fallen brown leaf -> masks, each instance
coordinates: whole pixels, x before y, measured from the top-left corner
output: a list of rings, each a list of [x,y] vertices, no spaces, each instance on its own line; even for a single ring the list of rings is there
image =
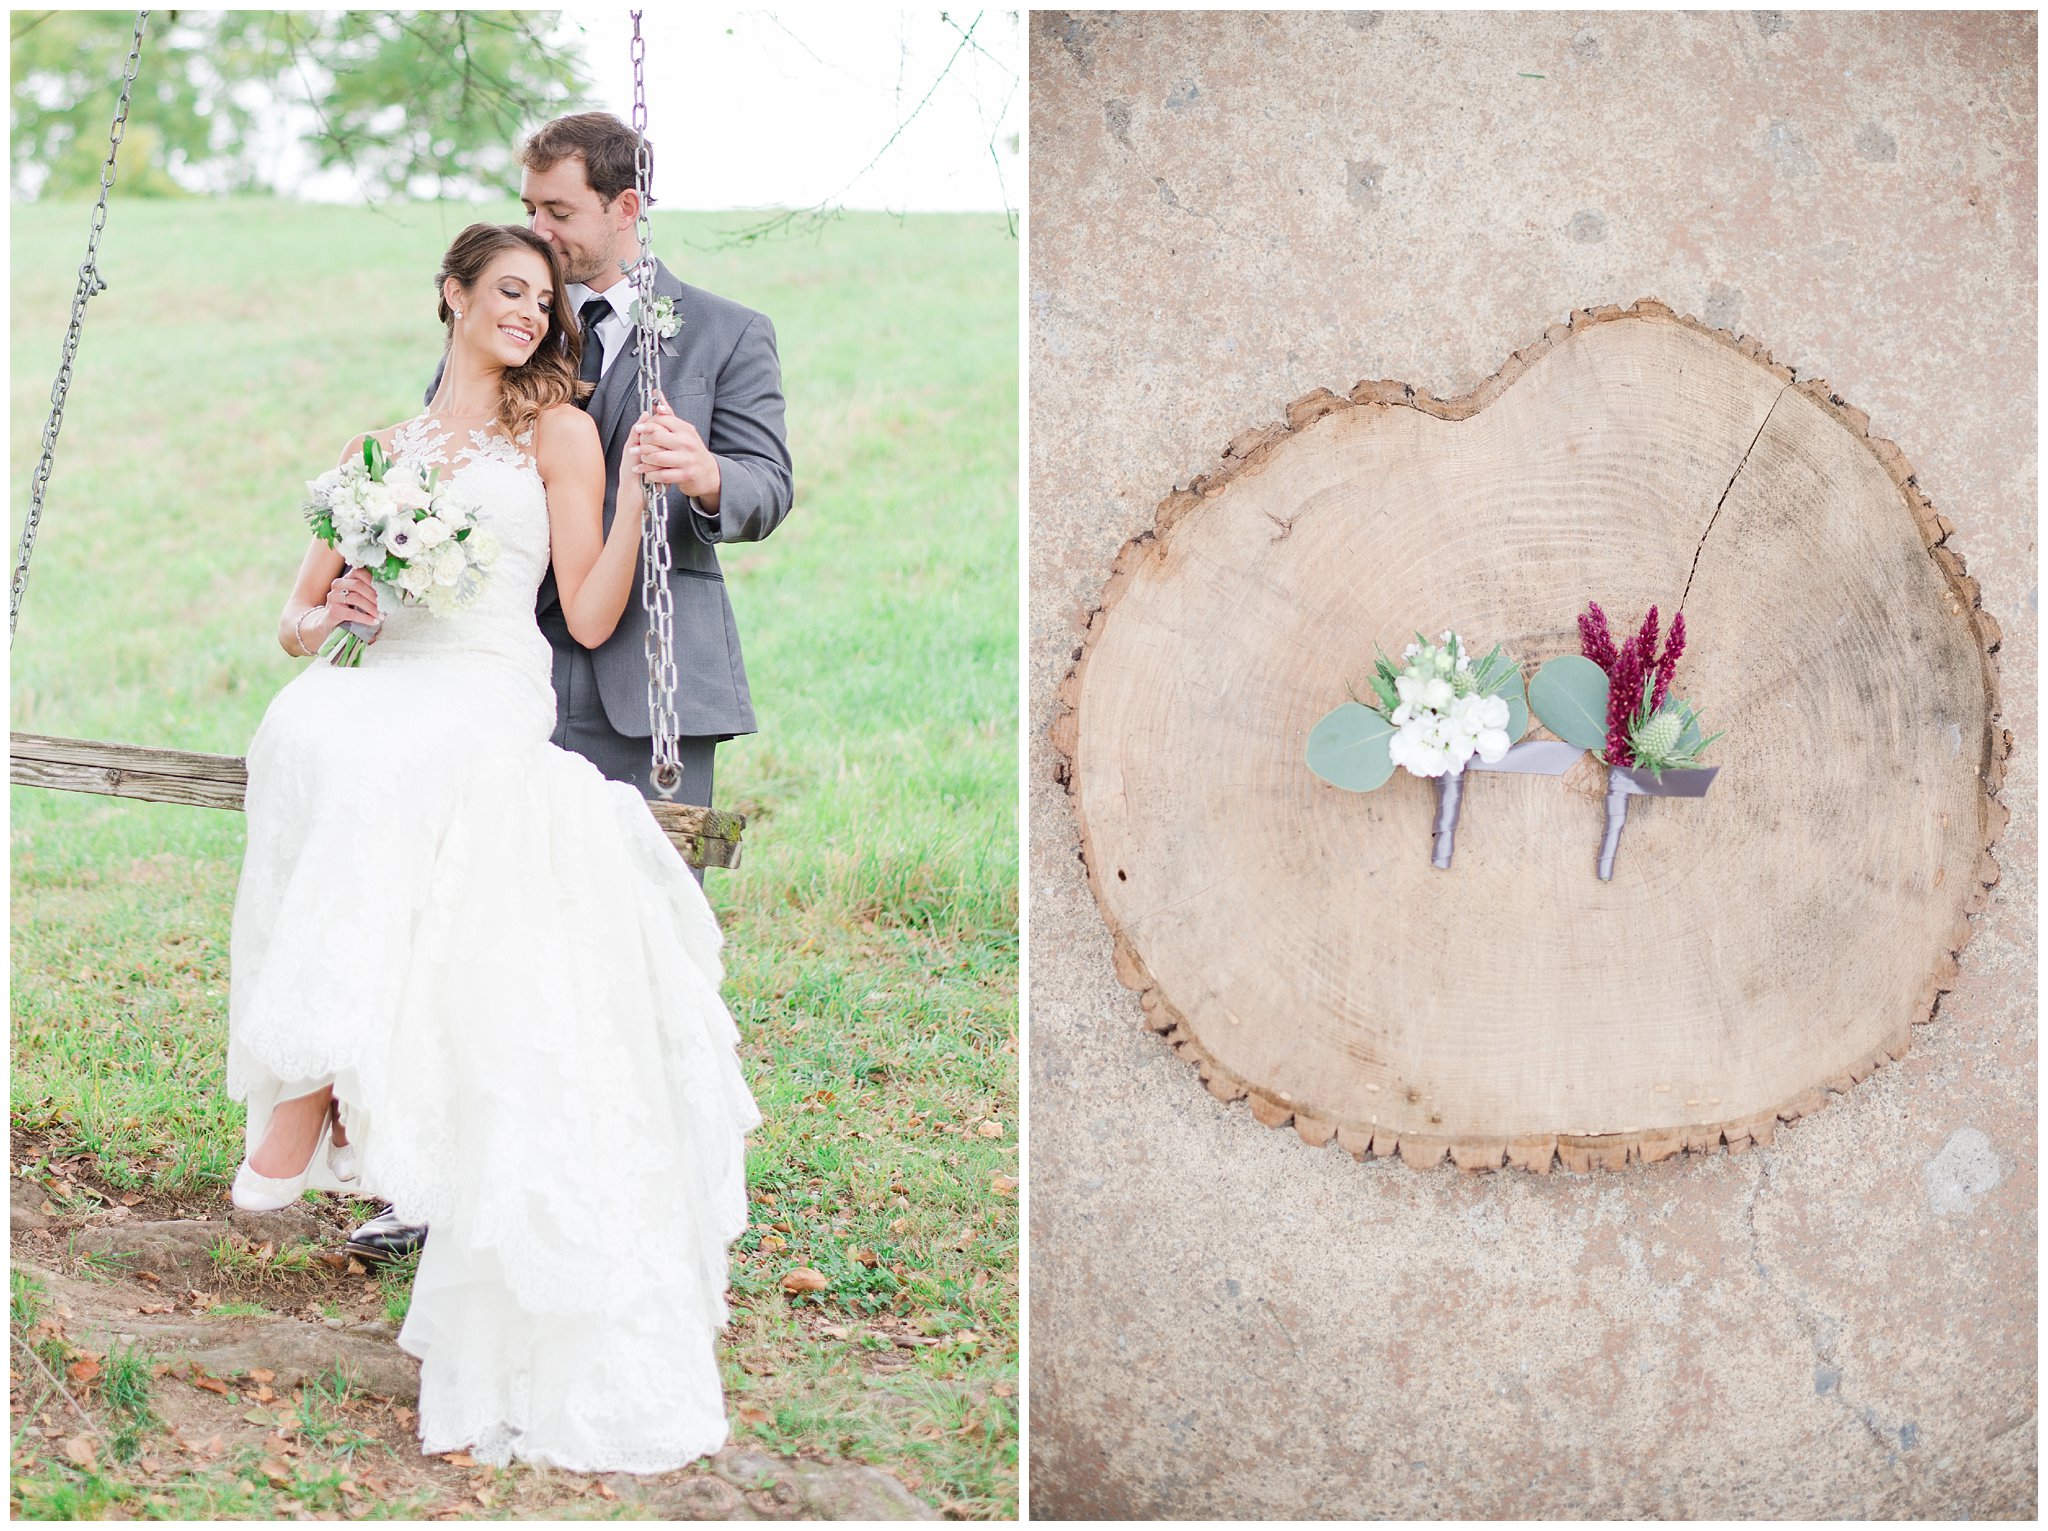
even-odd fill
[[[474,1458],[464,1450],[442,1454],[440,1459],[446,1463],[460,1467],[471,1467],[476,1465]]]
[[[761,1357],[746,1357],[741,1361],[742,1369],[753,1375],[762,1376],[775,1374],[776,1368],[773,1362]]]
[[[592,1486],[599,1495],[608,1500],[616,1499],[617,1495],[608,1485],[601,1480],[595,1480]]]
[[[824,1291],[829,1288],[830,1282],[821,1272],[809,1267],[799,1267],[786,1274],[782,1279],[781,1285],[786,1292],[793,1294]]]
[[[148,1304],[140,1307],[136,1310],[139,1315],[157,1315],[174,1313],[176,1309],[174,1304]]]
[[[196,1367],[191,1380],[195,1386],[222,1395],[227,1395],[230,1390],[228,1384],[223,1380],[198,1371]]]
[[[998,1138],[1004,1135],[1004,1128],[999,1121],[990,1120],[982,1122],[977,1129],[979,1135],[989,1138]]]
[[[346,1274],[357,1276],[367,1275],[367,1268],[360,1260],[351,1257],[347,1260],[346,1269]]]
[[[292,1470],[284,1463],[273,1457],[262,1459],[257,1468],[274,1484],[283,1485],[292,1481]]]
[[[260,1385],[255,1395],[258,1403],[269,1403],[275,1400],[277,1395],[274,1389],[267,1385]]]
[[[120,1198],[121,1204],[126,1207],[133,1207],[139,1204],[145,1199],[143,1193],[136,1191],[131,1191]]]
[[[72,1382],[87,1383],[100,1376],[102,1369],[98,1360],[90,1356],[71,1362],[66,1371]]]
[[[64,1442],[63,1450],[66,1457],[78,1466],[89,1467],[94,1465],[96,1454],[96,1443],[90,1435],[80,1434],[71,1437]]]
[[[991,1190],[1000,1195],[1014,1195],[1019,1183],[1014,1178],[998,1174],[991,1179]]]
[[[766,1234],[760,1241],[759,1248],[764,1251],[774,1252],[787,1248],[787,1241],[778,1235],[774,1234]]]
[[[273,1370],[262,1368],[252,1368],[246,1374],[250,1380],[260,1384],[268,1384],[275,1380],[276,1374]]]
[[[474,1497],[483,1508],[491,1508],[494,1502],[495,1495],[492,1490],[487,1488],[475,1490]]]
[[[415,1417],[414,1411],[404,1406],[398,1406],[393,1409],[393,1418],[401,1425],[409,1425]]]
[[[848,1250],[848,1255],[850,1259],[864,1267],[872,1269],[879,1263],[879,1258],[873,1250],[862,1247],[853,1247]]]
[[[739,1406],[737,1413],[742,1422],[748,1424],[761,1424],[767,1422],[771,1416],[769,1410],[757,1405],[747,1404]]]

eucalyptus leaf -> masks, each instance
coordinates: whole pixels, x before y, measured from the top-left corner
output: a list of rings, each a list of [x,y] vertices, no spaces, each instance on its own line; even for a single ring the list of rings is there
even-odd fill
[[[1339,706],[1318,722],[1307,741],[1306,762],[1316,775],[1336,786],[1350,791],[1367,792],[1385,783],[1394,771],[1387,744],[1396,730],[1381,713],[1353,701]]]
[[[1530,720],[1529,707],[1517,673],[1517,683],[1504,694],[1510,714],[1506,730],[1511,745],[1518,742],[1526,735]]]
[[[1566,655],[1555,658],[1541,666],[1528,688],[1528,705],[1546,726],[1566,742],[1597,752],[1605,748],[1609,679],[1600,666],[1581,656]]]
[[[1486,662],[1474,668],[1478,676],[1478,688],[1482,694],[1501,697],[1507,702],[1510,714],[1507,730],[1510,743],[1519,742],[1529,727],[1529,710],[1519,665],[1502,653],[1497,646]]]

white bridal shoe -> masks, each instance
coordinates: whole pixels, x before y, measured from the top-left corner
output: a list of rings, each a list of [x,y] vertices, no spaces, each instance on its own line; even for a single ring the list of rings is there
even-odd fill
[[[331,1128],[326,1160],[331,1171],[337,1179],[351,1184],[358,1179],[360,1168],[356,1149],[353,1143],[336,1144],[331,1141]]]
[[[231,1201],[237,1209],[255,1212],[275,1211],[294,1205],[303,1193],[313,1160],[330,1136],[331,1122],[323,1122],[321,1133],[305,1166],[293,1176],[280,1178],[266,1176],[256,1172],[247,1158],[240,1165],[231,1188]],[[330,1146],[329,1155],[330,1168],[334,1166],[334,1151]],[[354,1157],[350,1150],[351,1171]]]

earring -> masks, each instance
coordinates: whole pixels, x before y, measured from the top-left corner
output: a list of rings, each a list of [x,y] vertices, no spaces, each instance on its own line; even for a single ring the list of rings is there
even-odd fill
[[[452,311],[455,320],[459,321],[463,318],[463,313],[459,308]]]

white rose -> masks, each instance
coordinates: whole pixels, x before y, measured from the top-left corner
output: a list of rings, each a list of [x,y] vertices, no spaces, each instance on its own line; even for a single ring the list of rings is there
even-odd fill
[[[448,542],[454,536],[454,530],[436,516],[430,515],[413,522],[413,533],[422,548],[435,549]]]
[[[448,540],[431,549],[425,560],[430,569],[436,584],[453,587],[467,566],[467,559],[460,545]]]
[[[422,562],[409,565],[400,574],[396,582],[399,589],[407,596],[417,598],[425,595],[434,583],[433,571]]]
[[[357,488],[354,498],[356,509],[363,519],[381,526],[387,525],[397,513],[395,504],[379,485],[365,484]]]
[[[481,566],[486,566],[496,559],[499,548],[497,541],[487,530],[480,529],[472,532],[462,545],[467,549],[470,555]]]
[[[1435,678],[1426,682],[1422,690],[1422,705],[1441,712],[1449,708],[1455,698],[1454,688],[1447,679]]]
[[[417,468],[409,465],[405,467],[395,467],[387,471],[383,486],[397,508],[409,511],[427,508],[430,498],[422,482]]]

